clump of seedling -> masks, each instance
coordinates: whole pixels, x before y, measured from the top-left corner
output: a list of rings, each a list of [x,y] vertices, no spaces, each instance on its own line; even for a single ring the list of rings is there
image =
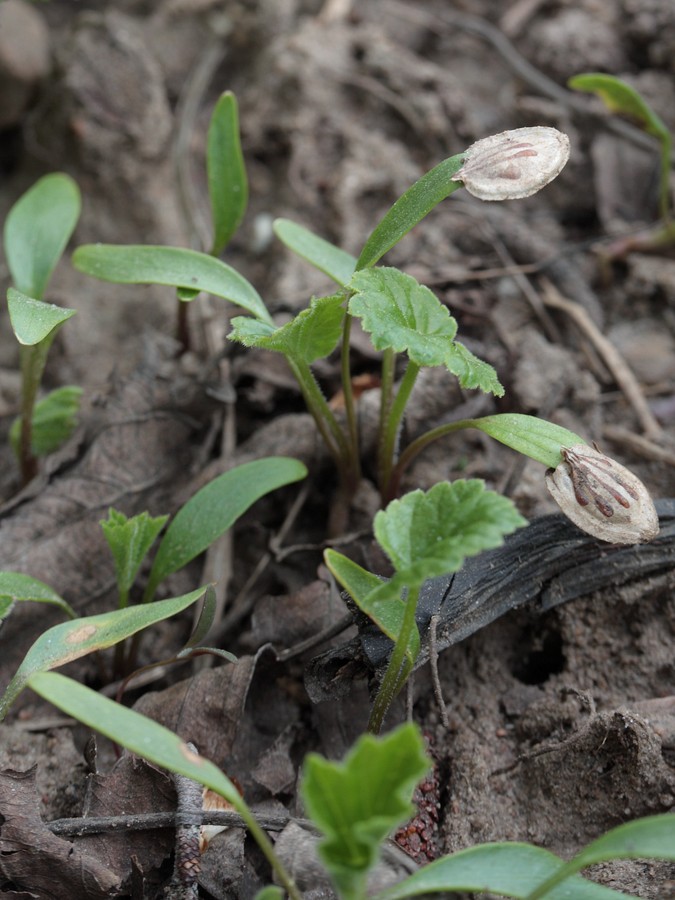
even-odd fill
[[[374,893],[368,890],[368,878],[377,863],[385,840],[415,812],[411,802],[414,786],[431,767],[418,728],[409,722],[381,738],[362,736],[342,762],[329,761],[315,753],[305,759],[300,789],[306,811],[319,831],[318,856],[340,900],[396,900],[423,895],[460,892],[491,893],[523,900],[559,900],[563,897],[591,900],[625,900],[626,895],[583,878],[579,873],[588,866],[614,859],[661,859],[675,861],[672,814],[663,814],[626,823],[595,840],[568,863],[544,848],[515,842],[481,844],[438,859],[394,885]],[[220,769],[163,726],[58,673],[40,671],[31,676],[27,685],[60,710],[156,765],[200,783],[228,800],[268,861],[278,886],[264,887],[255,900],[301,900],[302,893],[234,783]],[[200,860],[190,859],[194,871]]]
[[[200,647],[199,643],[211,628],[214,612],[213,589],[206,585],[184,596],[155,601],[157,588],[167,577],[185,567],[231,527],[254,502],[274,490],[302,479],[308,472],[300,461],[283,457],[269,457],[240,465],[213,479],[193,495],[173,518],[159,544],[139,603],[130,606],[130,595],[143,562],[167,520],[168,516],[150,517],[146,511],[131,518],[112,508],[101,526],[113,556],[118,590],[118,610],[79,619],[70,605],[48,585],[25,574],[0,571],[0,625],[18,602],[38,602],[56,606],[69,617],[68,621],[46,630],[30,648],[0,701],[0,721],[33,673],[54,668],[93,652],[116,646],[113,676],[128,674],[134,667],[140,632],[151,625],[179,613],[198,600],[204,599],[201,615],[192,635],[176,658],[185,659],[200,653],[209,652],[233,661],[232,654],[217,649]],[[134,637],[126,655],[124,643],[129,637]]]
[[[604,255],[612,259],[620,259],[634,251],[665,251],[675,243],[675,229],[670,188],[670,180],[672,165],[671,158],[673,147],[672,135],[662,119],[633,87],[617,77],[604,73],[583,73],[570,78],[568,84],[572,89],[596,94],[610,111],[627,119],[639,128],[656,139],[659,146],[659,176],[658,201],[660,220],[656,225],[637,235],[627,236],[613,241],[609,248],[604,249]]]
[[[82,391],[76,386],[61,387],[36,402],[49,350],[56,335],[64,323],[75,314],[75,310],[59,307],[43,300],[51,276],[71,236],[79,217],[81,203],[79,189],[73,180],[65,174],[55,173],[43,177],[16,202],[8,214],[4,227],[4,250],[13,285],[6,291],[11,325],[20,346],[21,384],[21,414],[10,430],[10,439],[19,461],[23,483],[30,481],[37,472],[37,458],[56,450],[72,433]]]

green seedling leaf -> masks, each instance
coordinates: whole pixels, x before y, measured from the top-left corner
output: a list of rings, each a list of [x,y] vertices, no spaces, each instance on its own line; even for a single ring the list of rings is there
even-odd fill
[[[274,886],[267,886],[258,892],[255,896],[254,900],[284,900],[285,894],[282,889]]]
[[[424,175],[407,190],[391,207],[369,237],[357,261],[356,268],[361,269],[373,266],[439,203],[463,185],[453,180],[465,160],[464,154],[459,154],[443,161]]]
[[[235,95],[228,91],[220,96],[213,111],[207,135],[207,153],[206,157],[208,186],[214,229],[214,235],[211,255],[218,256],[229,242],[243,219],[248,204],[248,184],[240,140],[238,107]]]
[[[496,371],[490,364],[478,358],[460,342],[454,341],[446,356],[445,364],[449,371],[457,377],[463,389],[479,389],[484,392],[500,397],[504,396],[504,389],[498,378]]]
[[[10,705],[25,686],[29,678],[35,673],[58,667],[97,650],[105,649],[118,643],[149,626],[179,613],[202,597],[207,589],[203,587],[188,594],[158,602],[148,606],[136,606],[62,623],[47,630],[31,646],[0,701],[0,721],[4,717]]]
[[[377,860],[381,844],[391,831],[411,816],[414,810],[411,800],[414,787],[429,769],[430,763],[424,751],[424,744],[415,726],[408,722],[383,738],[366,735],[360,738],[341,763],[331,762],[316,754],[310,754],[305,761],[301,792],[307,811],[325,836],[319,847],[319,853],[337,889],[346,897],[363,896],[368,872]]]
[[[69,439],[77,424],[77,417],[83,392],[82,388],[75,386],[64,386],[49,393],[35,405],[33,414],[31,444],[32,453],[37,457],[52,454]],[[16,455],[19,456],[19,448],[21,425],[21,416],[12,423],[9,434],[10,443]]]
[[[402,627],[405,610],[405,603],[401,598],[401,589],[398,584],[394,585],[389,581],[384,581],[366,570],[345,556],[331,549],[327,549],[324,553],[325,563],[336,580],[349,594],[357,605],[390,640],[396,642]],[[419,653],[420,641],[419,631],[414,628],[406,651],[409,665],[413,665]]]
[[[158,284],[206,292],[223,298],[249,311],[258,319],[271,323],[271,317],[260,296],[253,286],[233,268],[210,255],[189,249],[159,246],[90,244],[77,247],[72,258],[73,265],[80,271],[104,281],[125,284]]]
[[[125,598],[122,605],[126,605],[126,598],[144,559],[169,517],[165,515],[153,518],[146,511],[129,519],[122,513],[110,507],[108,518],[100,523],[114,559],[118,588],[121,598]]]
[[[119,704],[63,675],[51,672],[41,672],[30,675],[29,687],[65,713],[104,735],[133,753],[169,771],[183,775],[208,787],[225,798],[240,811],[244,802],[235,786],[220,769],[188,747],[178,736],[156,722]]]
[[[25,295],[41,299],[54,269],[64,250],[79,218],[81,202],[79,189],[73,179],[63,173],[55,173],[43,177],[15,203],[6,219],[4,229],[4,244],[7,261],[14,285]]]
[[[8,306],[11,325],[18,342],[25,346],[34,346],[53,336],[61,325],[75,314],[76,310],[64,308],[35,299],[11,287],[7,291]]]
[[[330,277],[338,284],[343,287],[348,284],[354,272],[356,265],[356,258],[300,225],[290,220],[283,218],[277,218],[273,224],[273,231],[282,243],[317,269]]]
[[[558,425],[536,417],[520,414],[500,414],[467,421],[468,426],[478,428],[495,439],[517,451],[551,468],[558,466],[561,461],[560,451],[562,447],[570,447],[588,443],[578,435]]]
[[[657,859],[675,861],[675,817],[672,813],[649,817],[626,823],[612,830],[590,844],[568,863],[562,867],[528,895],[528,900],[537,900],[541,898],[553,896],[555,885],[564,883],[564,887],[569,884],[568,877],[590,865],[616,859]]]
[[[232,321],[233,330],[228,337],[249,347],[253,346],[283,353],[289,358],[309,364],[330,354],[340,339],[342,332],[344,294],[340,292],[330,296],[312,299],[308,308],[300,312],[294,319],[283,326],[276,328],[265,323],[245,317],[235,317]]]
[[[219,537],[257,500],[271,491],[305,478],[308,470],[300,461],[283,457],[271,457],[240,465],[216,478],[198,491],[179,511],[169,526],[159,548],[152,567],[144,599],[149,600],[162,580],[188,563],[205,550]]]
[[[0,603],[4,603],[5,607],[8,601],[12,606],[17,602],[40,602],[56,606],[72,619],[76,619],[76,613],[72,608],[63,598],[44,582],[21,573],[2,571],[0,575]],[[0,612],[0,620],[8,614]]]
[[[570,88],[584,92],[596,94],[610,111],[630,118],[637,126],[661,140],[665,137],[669,140],[669,130],[663,121],[634,88],[620,79],[605,73],[583,73],[570,78],[567,83]]]
[[[378,512],[374,520],[375,537],[390,558],[397,571],[392,583],[420,586],[427,579],[458,570],[466,557],[500,545],[504,536],[527,524],[509,499],[485,488],[482,481],[475,479],[439,483],[426,492],[416,490],[390,503],[386,509]]]
[[[412,277],[394,268],[386,267],[356,272],[349,286],[354,293],[349,302],[349,313],[362,319],[363,328],[371,334],[373,345],[378,350],[392,349],[398,352],[407,352],[411,360],[420,366],[443,365],[457,331],[457,323],[438,299],[427,287],[421,285]]]
[[[374,900],[396,900],[433,893],[473,892],[482,895],[488,892],[520,900],[526,900],[534,889],[564,867],[562,860],[547,850],[531,845],[516,842],[482,844],[436,860],[394,886],[377,894]],[[578,876],[574,876],[546,894],[546,900],[637,900],[631,896],[594,883]]]
[[[446,308],[428,288],[420,284],[412,277],[394,268],[384,267],[357,271],[349,286],[354,293],[349,302],[349,313],[360,318],[364,329],[371,334],[373,344],[377,350],[392,349],[397,352],[406,352],[411,360],[419,366],[445,365],[459,380],[462,387],[469,389],[476,388],[502,396],[504,392],[493,367],[477,358],[464,346],[454,340],[458,325]]]

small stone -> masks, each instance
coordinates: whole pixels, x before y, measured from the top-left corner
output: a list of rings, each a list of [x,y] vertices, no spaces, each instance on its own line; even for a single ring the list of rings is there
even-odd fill
[[[50,53],[48,29],[40,13],[29,3],[19,0],[1,0],[0,5],[0,130],[16,125],[33,98],[38,84],[48,75],[50,68]]]

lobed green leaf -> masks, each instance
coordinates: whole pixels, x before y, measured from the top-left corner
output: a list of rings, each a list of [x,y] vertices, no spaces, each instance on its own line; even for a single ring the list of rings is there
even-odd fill
[[[356,258],[300,225],[288,219],[278,218],[273,222],[273,229],[276,235],[287,247],[316,268],[330,277],[338,284],[343,287],[348,284],[354,272],[356,265]]]
[[[308,470],[302,463],[294,459],[283,457],[268,457],[238,466],[214,479],[198,491],[179,511],[171,522],[159,546],[151,571],[145,593],[146,601],[151,598],[160,582],[167,576],[180,569],[205,550],[233,524],[254,502],[273,490],[305,478]]]
[[[482,481],[475,479],[438,483],[425,493],[418,489],[390,503],[386,509],[378,512],[374,520],[374,530],[376,538],[391,560],[396,570],[394,583],[419,586],[427,579],[458,570],[466,557],[500,545],[504,536],[527,524],[509,499],[485,488]]]
[[[79,188],[72,178],[62,173],[52,173],[41,178],[14,204],[7,217],[4,228],[4,244],[7,261],[13,283],[21,293],[41,300],[52,274],[72,234],[80,214],[81,204]]]
[[[392,349],[397,352],[407,352],[411,360],[420,366],[443,365],[457,331],[457,323],[438,299],[427,287],[421,285],[412,277],[394,268],[385,267],[356,272],[349,286],[354,293],[349,302],[349,312],[361,319],[364,330],[371,334],[373,344],[377,350]]]
[[[561,448],[587,443],[583,438],[563,427],[536,417],[522,414],[508,413],[467,420],[467,427],[476,427],[500,442],[525,455],[530,457],[551,468],[555,468],[561,461]]]
[[[478,358],[459,341],[454,341],[447,353],[445,360],[445,364],[449,371],[456,375],[463,389],[479,389],[484,392],[500,397],[504,396],[504,389],[498,378],[496,371],[490,364]]]
[[[335,348],[342,334],[344,294],[340,292],[330,296],[312,299],[308,308],[302,311],[292,320],[279,328],[245,317],[235,317],[232,321],[233,328],[228,337],[249,347],[253,346],[283,353],[289,358],[310,364],[316,360],[328,356]]]
[[[369,237],[356,263],[356,269],[362,269],[373,266],[439,203],[461,187],[461,183],[452,180],[464,163],[464,154],[460,154],[444,160],[414,183],[391,207]]]
[[[210,255],[189,249],[162,246],[89,244],[78,247],[72,257],[73,265],[80,271],[104,281],[125,284],[158,284],[206,292],[223,298],[247,310],[260,320],[271,322],[271,317],[260,296],[253,286],[233,268]]]
[[[169,517],[166,515],[152,518],[146,511],[130,518],[115,509],[109,508],[108,519],[100,522],[105,537],[114,559],[118,589],[122,595],[129,592],[144,559]]]
[[[211,255],[218,256],[229,242],[243,219],[248,204],[248,181],[241,147],[237,101],[233,93],[227,90],[220,96],[213,111],[207,135],[207,153],[206,157],[208,188],[212,214],[214,233]]]
[[[301,792],[307,811],[325,836],[319,847],[319,853],[336,887],[345,896],[361,896],[369,870],[377,860],[381,844],[389,833],[408,818],[414,810],[411,800],[414,787],[429,769],[429,763],[419,731],[413,724],[407,723],[383,738],[366,735],[360,738],[341,763],[331,762],[316,754],[310,754],[305,760]]]
[[[36,404],[33,411],[31,442],[32,453],[37,457],[52,454],[67,441],[75,430],[83,389],[76,386],[64,386],[49,393]],[[22,416],[18,416],[10,426],[9,437],[13,451],[18,457]]]
[[[147,627],[182,611],[202,597],[208,588],[202,587],[186,595],[165,600],[149,605],[129,607],[59,624],[49,629],[39,636],[28,651],[0,701],[0,720],[4,717],[10,705],[25,686],[29,678],[35,673],[58,667],[97,650],[105,649],[118,643]]]
[[[11,287],[7,290],[8,307],[11,325],[18,342],[24,346],[34,346],[53,336],[64,323],[75,314],[76,310],[61,307],[35,299]]]

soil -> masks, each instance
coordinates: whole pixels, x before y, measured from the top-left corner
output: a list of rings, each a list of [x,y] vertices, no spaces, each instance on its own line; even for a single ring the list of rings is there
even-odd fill
[[[271,220],[286,215],[355,254],[384,211],[423,172],[487,134],[531,124],[555,125],[572,139],[572,159],[557,180],[532,199],[501,204],[479,203],[460,191],[436,210],[386,258],[431,287],[457,317],[461,340],[496,367],[507,389],[503,401],[460,391],[448,372],[425,370],[405,425],[405,440],[446,419],[510,411],[541,415],[592,439],[638,474],[656,498],[672,498],[675,457],[675,253],[668,247],[607,260],[609,243],[637,233],[657,219],[657,153],[632,127],[618,128],[593,99],[566,91],[566,79],[580,71],[609,71],[634,84],[675,132],[675,6],[662,0],[551,2],[347,0],[189,0],[29,3],[7,0],[0,7],[0,219],[38,176],[57,169],[72,174],[83,192],[83,213],[71,246],[95,241],[205,246],[209,215],[203,159],[208,116],[220,91],[231,88],[238,98],[250,190],[250,210],[225,259],[254,283],[280,322],[329,289],[327,281],[273,240]],[[61,332],[48,363],[45,386],[83,385],[85,398],[77,434],[23,491],[9,450],[1,450],[0,567],[44,579],[84,616],[115,605],[113,570],[98,523],[111,505],[125,512],[173,513],[206,480],[237,463],[272,454],[296,456],[311,468],[306,488],[289,487],[259,502],[212,554],[165,584],[168,597],[216,579],[225,609],[212,641],[240,657],[237,665],[175,666],[124,698],[194,743],[238,782],[260,815],[302,816],[296,788],[302,758],[312,749],[338,759],[365,728],[378,664],[362,623],[307,650],[302,643],[343,619],[347,610],[322,565],[322,548],[332,542],[375,571],[387,573],[367,532],[376,506],[367,440],[363,484],[347,520],[335,531],[335,478],[282,358],[235,347],[226,340],[230,310],[224,302],[203,296],[189,308],[195,346],[181,356],[172,338],[176,302],[169,289],[120,287],[85,278],[64,261],[56,271],[47,299],[79,311]],[[488,590],[487,563],[468,568],[458,598],[474,597],[476,614],[462,618],[439,587],[430,593],[440,617],[438,668],[444,699],[440,708],[431,684],[429,631],[410,699],[436,764],[420,795],[421,819],[399,841],[417,863],[487,840],[531,841],[567,858],[616,824],[675,808],[675,620],[672,506],[661,505],[663,532],[654,543],[622,550],[585,539],[558,515],[545,487],[542,467],[471,431],[430,446],[406,475],[405,490],[459,477],[479,477],[510,496],[545,535],[543,544],[509,544]],[[159,897],[171,874],[172,829],[60,837],[43,823],[69,817],[172,811],[176,800],[170,780],[139,760],[115,755],[104,740],[93,754],[86,732],[25,691],[0,729],[0,893],[17,898]],[[201,860],[200,897],[252,897],[270,876],[263,862],[236,828],[216,836]],[[656,860],[595,866],[588,877],[639,898],[675,898],[675,867]],[[0,630],[0,684],[6,684],[37,635],[60,620],[58,612],[25,603]],[[18,406],[18,352],[4,311],[0,336],[0,427],[6,435]],[[172,656],[191,630],[188,617],[167,622],[142,644],[144,664]],[[287,855],[306,896],[330,896],[300,838],[285,836]],[[359,333],[352,345],[357,374],[376,377],[377,357]],[[64,670],[94,687],[105,687],[95,663],[88,657]],[[339,391],[339,360],[331,359],[316,370],[328,397]],[[362,394],[359,413],[367,436],[376,387]],[[390,728],[406,716],[402,700],[385,723]],[[401,870],[400,857],[384,865],[384,879]]]

